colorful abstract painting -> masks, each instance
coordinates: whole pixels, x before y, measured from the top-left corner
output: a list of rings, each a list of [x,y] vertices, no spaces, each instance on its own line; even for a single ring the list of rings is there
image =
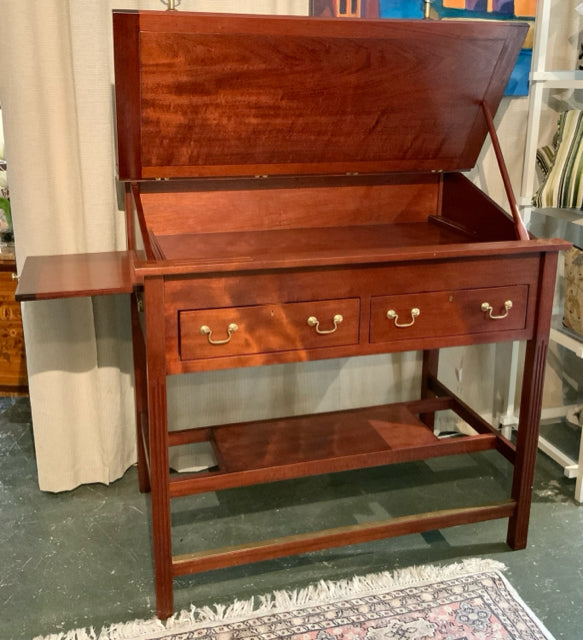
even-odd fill
[[[445,19],[477,19],[518,20],[531,22],[533,26],[536,9],[536,0],[431,0],[431,11],[436,18]],[[531,28],[505,92],[506,96],[523,96],[528,94],[528,79],[531,66],[532,54],[533,28]],[[424,0],[379,0],[379,16],[389,18],[398,18],[419,19],[423,18],[425,5]]]
[[[453,12],[464,12],[475,17],[477,12],[483,15],[481,17],[522,18],[534,18],[536,10],[536,0],[434,0],[432,3],[439,13],[439,5],[441,5],[442,14],[446,14],[450,10]]]
[[[440,17],[471,18],[510,19],[534,19],[536,11],[536,0],[432,0],[431,7]],[[380,0],[380,13],[382,17],[423,18],[425,0]]]

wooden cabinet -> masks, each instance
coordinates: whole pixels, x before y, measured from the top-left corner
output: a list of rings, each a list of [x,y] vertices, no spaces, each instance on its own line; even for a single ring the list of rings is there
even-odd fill
[[[4,257],[0,253],[0,395],[21,395],[27,393],[27,374],[20,304],[15,299],[16,281],[13,277],[16,273],[15,261],[13,256]]]
[[[517,23],[456,21],[344,20],[147,12],[114,12],[114,30],[119,176],[126,184],[128,252],[27,258],[17,291],[19,300],[131,292],[140,490],[151,492],[153,545],[158,615],[166,619],[173,611],[173,578],[183,574],[386,537],[497,518],[508,518],[507,542],[514,550],[526,546],[544,367],[558,251],[568,243],[530,238],[522,225],[501,155],[499,161],[513,213],[510,217],[459,172],[474,165],[487,134],[497,141],[492,121],[526,31]],[[170,502],[174,498],[194,493],[483,450],[495,450],[513,465],[513,483],[507,499],[494,503],[486,495],[480,504],[182,555],[173,554]],[[419,396],[398,404],[174,432],[168,425],[167,376],[193,372],[405,351],[424,352]],[[438,354],[441,347],[515,340],[527,341],[518,442],[511,443],[438,380]],[[194,442],[210,442],[217,467],[197,473],[169,474],[168,448]],[[474,429],[471,435],[441,440],[432,429],[436,412],[451,410]]]

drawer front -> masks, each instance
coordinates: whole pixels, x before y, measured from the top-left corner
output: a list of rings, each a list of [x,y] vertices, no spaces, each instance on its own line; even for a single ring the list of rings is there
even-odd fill
[[[262,305],[179,311],[179,347],[181,360],[221,357],[349,345],[358,344],[360,302],[358,297],[349,299]]]
[[[442,291],[389,296],[376,296],[371,299],[370,341],[374,343],[385,342],[403,339],[450,336],[498,331],[519,330],[525,327],[529,285],[504,286],[452,291]]]

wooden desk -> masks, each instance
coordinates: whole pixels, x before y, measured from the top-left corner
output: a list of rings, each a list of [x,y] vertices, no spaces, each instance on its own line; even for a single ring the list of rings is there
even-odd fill
[[[335,546],[495,518],[509,518],[507,542],[515,550],[526,546],[544,369],[558,251],[568,245],[562,241],[529,239],[521,224],[502,159],[498,157],[514,215],[510,217],[458,172],[474,165],[487,134],[497,143],[490,114],[495,112],[526,31],[522,25],[508,23],[306,19],[116,11],[114,18],[119,175],[126,183],[128,252],[77,257],[83,267],[70,274],[71,258],[35,259],[27,261],[18,290],[19,300],[131,291],[140,489],[152,494],[152,528],[158,616],[166,618],[173,612],[172,578],[183,574]],[[170,500],[187,494],[488,449],[496,450],[514,465],[513,489],[504,501],[427,513],[180,556],[172,555]],[[180,431],[168,431],[166,378],[171,374],[412,350],[423,350],[422,384],[417,398],[394,405]],[[438,380],[438,354],[441,347],[515,340],[527,341],[518,441],[513,445]],[[169,475],[168,447],[203,441],[212,444],[218,467],[208,471]],[[432,430],[436,411],[452,409],[476,434],[442,441]]]

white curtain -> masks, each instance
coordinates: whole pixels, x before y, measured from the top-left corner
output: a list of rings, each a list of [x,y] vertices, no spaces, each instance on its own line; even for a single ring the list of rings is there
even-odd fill
[[[165,9],[160,0],[30,0],[26,2],[0,0],[0,98],[4,119],[9,182],[12,199],[18,268],[29,255],[125,249],[124,225],[115,178],[111,9]],[[108,483],[120,477],[135,460],[131,339],[127,296],[113,296],[25,303],[23,310],[34,434],[40,488],[49,491],[64,491],[84,483]],[[169,381],[169,420],[174,428],[331,409],[417,397],[419,354],[395,355],[173,377]],[[182,0],[179,10],[306,14],[309,0]],[[462,349],[451,351],[452,387],[461,387],[461,368],[469,359]],[[491,392],[481,387],[482,404],[489,412]],[[474,353],[482,364],[484,353],[484,346]]]
[[[48,1],[20,3],[2,0],[0,4],[0,99],[3,104],[18,266],[20,270],[27,255],[109,250],[125,247],[122,216],[118,212],[113,166],[110,30],[109,3]],[[121,297],[38,302],[24,305],[23,315],[40,488],[50,491],[66,490],[87,482],[109,482],[120,476],[135,459],[133,428],[131,357],[127,300]]]

